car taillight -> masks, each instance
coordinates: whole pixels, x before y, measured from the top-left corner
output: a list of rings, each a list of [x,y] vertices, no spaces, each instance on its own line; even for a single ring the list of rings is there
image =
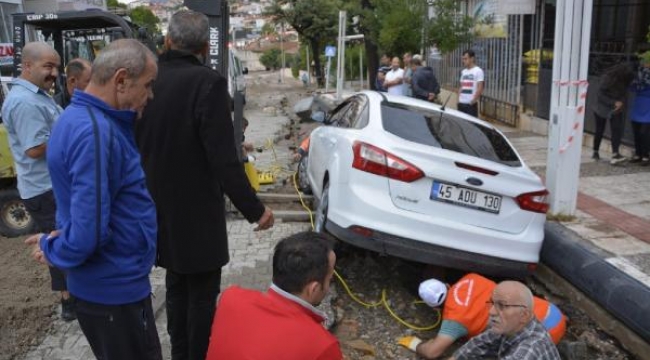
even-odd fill
[[[396,156],[377,147],[369,144],[357,141],[353,145],[353,149],[354,157],[352,167],[357,169],[363,171],[405,182],[412,182],[424,177],[424,173],[419,169],[413,165],[401,159]]]
[[[534,192],[522,194],[516,197],[516,200],[521,209],[525,210],[544,214],[548,211],[549,205],[546,201],[548,193],[548,190],[543,190]]]

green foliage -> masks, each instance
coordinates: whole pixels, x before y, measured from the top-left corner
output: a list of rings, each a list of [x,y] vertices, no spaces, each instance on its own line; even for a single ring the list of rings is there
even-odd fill
[[[435,16],[428,22],[427,31],[427,45],[435,45],[443,53],[451,52],[463,44],[471,42],[473,35],[472,30],[476,23],[475,19],[466,15],[460,14],[460,8],[461,3],[456,0],[437,0],[432,4]]]
[[[410,52],[417,53],[422,45],[423,25],[426,14],[426,1],[400,0],[374,0],[375,8],[375,12],[379,26],[376,41],[382,51],[391,55],[401,57],[403,53]]]
[[[275,28],[272,23],[268,22],[266,22],[262,27],[261,31],[261,35],[264,36],[272,35],[276,33]]]
[[[272,69],[277,69],[281,67],[281,50],[276,48],[265,51],[260,57],[260,62],[266,67]]]
[[[650,62],[650,50],[644,52],[639,54],[640,60],[642,64],[649,64]],[[650,42],[650,28],[649,26],[649,31],[646,36],[646,39],[649,44]]]
[[[146,27],[150,31],[157,31],[157,25],[160,21],[153,13],[150,9],[144,6],[138,6],[133,9],[130,13],[130,17],[132,22],[142,27]]]
[[[107,7],[108,9],[119,8],[126,9],[127,7],[127,5],[119,2],[116,0],[107,0]]]

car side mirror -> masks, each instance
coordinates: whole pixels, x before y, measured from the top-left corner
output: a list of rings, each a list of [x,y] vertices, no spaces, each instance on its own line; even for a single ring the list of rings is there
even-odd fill
[[[319,110],[317,111],[313,111],[311,115],[311,119],[314,121],[321,123],[325,123],[326,116],[324,111]]]
[[[245,75],[248,74],[249,71],[247,67],[244,67],[242,73],[243,74]]]

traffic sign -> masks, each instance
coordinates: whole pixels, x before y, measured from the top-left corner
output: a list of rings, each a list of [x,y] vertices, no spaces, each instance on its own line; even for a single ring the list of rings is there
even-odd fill
[[[325,51],[325,56],[328,57],[332,57],[336,56],[336,47],[334,46],[326,46]]]

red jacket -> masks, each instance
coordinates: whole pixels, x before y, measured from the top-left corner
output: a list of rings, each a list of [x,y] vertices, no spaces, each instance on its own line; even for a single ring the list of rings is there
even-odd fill
[[[342,356],[337,339],[322,326],[324,318],[315,312],[271,289],[265,293],[233,286],[224,291],[219,301],[213,323],[209,347],[206,360],[266,360],[271,359],[294,360],[341,360]]]

